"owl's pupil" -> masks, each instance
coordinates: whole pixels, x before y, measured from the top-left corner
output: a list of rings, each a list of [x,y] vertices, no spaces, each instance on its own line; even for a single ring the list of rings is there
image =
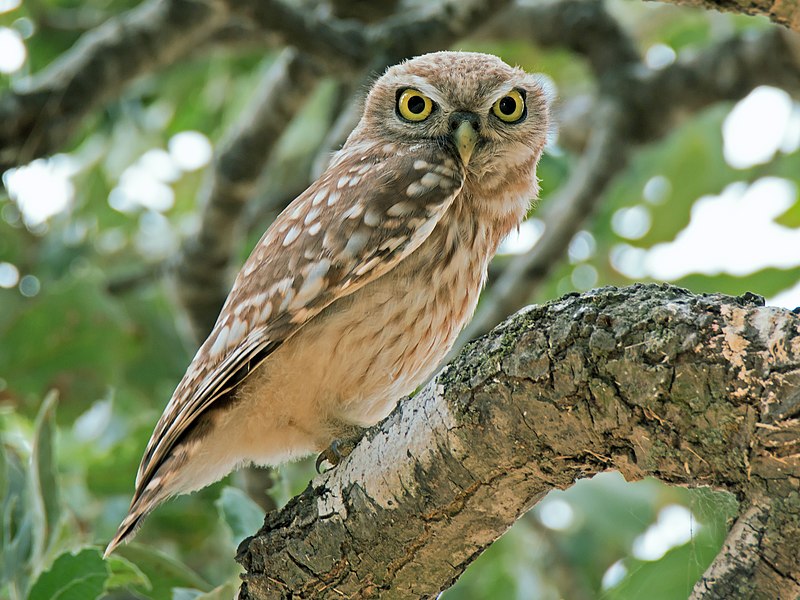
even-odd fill
[[[499,110],[505,115],[509,115],[513,114],[516,109],[516,102],[511,96],[507,96],[502,98],[499,104]]]
[[[425,105],[424,99],[420,96],[412,96],[408,101],[408,108],[411,113],[416,114],[420,114],[424,111]]]

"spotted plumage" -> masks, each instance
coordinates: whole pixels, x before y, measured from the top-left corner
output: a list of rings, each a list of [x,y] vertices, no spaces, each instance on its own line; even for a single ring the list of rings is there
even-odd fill
[[[172,495],[202,488],[244,463],[276,464],[322,450],[348,428],[373,424],[388,414],[398,399],[422,383],[442,359],[473,312],[490,260],[502,238],[522,221],[537,190],[535,171],[548,128],[547,96],[537,79],[486,54],[444,52],[425,55],[390,68],[375,84],[367,97],[363,118],[325,172],[281,213],[259,242],[238,275],[213,330],[198,351],[155,428],[140,465],[132,506],[107,552],[131,534],[147,512]]]

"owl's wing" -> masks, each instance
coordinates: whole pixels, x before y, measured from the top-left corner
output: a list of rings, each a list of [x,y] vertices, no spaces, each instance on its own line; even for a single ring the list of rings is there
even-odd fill
[[[399,154],[389,145],[349,149],[307,190],[290,204],[269,228],[240,271],[213,330],[196,355],[157,424],[138,471],[134,501],[139,497],[182,434],[213,402],[237,386],[265,358],[332,302],[353,292],[394,268],[428,237],[461,188],[463,177],[459,164],[440,150],[426,152],[420,147],[412,154]]]

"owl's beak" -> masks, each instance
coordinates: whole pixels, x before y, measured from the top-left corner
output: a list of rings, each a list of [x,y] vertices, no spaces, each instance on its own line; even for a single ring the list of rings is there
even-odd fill
[[[452,138],[464,165],[468,165],[470,159],[478,139],[478,134],[471,119],[465,119],[459,122],[452,132]]]

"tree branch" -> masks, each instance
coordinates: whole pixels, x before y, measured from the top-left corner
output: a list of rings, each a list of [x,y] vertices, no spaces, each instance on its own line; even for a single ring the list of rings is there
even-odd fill
[[[725,12],[731,12],[756,16],[766,16],[774,22],[789,28],[800,33],[800,6],[795,2],[789,2],[782,0],[750,0],[743,2],[736,0],[657,0],[663,2]]]
[[[728,540],[756,557],[744,561],[752,589],[775,591],[764,597],[792,597],[800,591],[800,565],[796,541],[800,535],[800,498],[795,487],[800,470],[800,318],[786,310],[763,307],[760,297],[699,296],[672,286],[636,286],[626,289],[606,288],[580,296],[574,295],[520,313],[471,346],[418,395],[403,401],[384,423],[370,430],[350,456],[332,472],[321,475],[279,513],[269,513],[259,534],[242,542],[238,559],[246,569],[240,599],[335,597],[431,598],[450,585],[477,556],[551,489],[568,487],[577,479],[610,469],[619,470],[629,481],[652,475],[672,484],[706,485],[730,491],[743,501],[743,517]],[[756,540],[738,533],[755,521],[769,521]],[[717,571],[711,569],[699,586],[713,587]]]
[[[26,163],[37,157],[57,151],[70,139],[84,118],[110,99],[116,97],[132,80],[170,64],[190,51],[227,19],[226,3],[218,0],[152,0],[84,34],[76,45],[32,79],[24,89],[0,96],[0,173],[11,167]]]

